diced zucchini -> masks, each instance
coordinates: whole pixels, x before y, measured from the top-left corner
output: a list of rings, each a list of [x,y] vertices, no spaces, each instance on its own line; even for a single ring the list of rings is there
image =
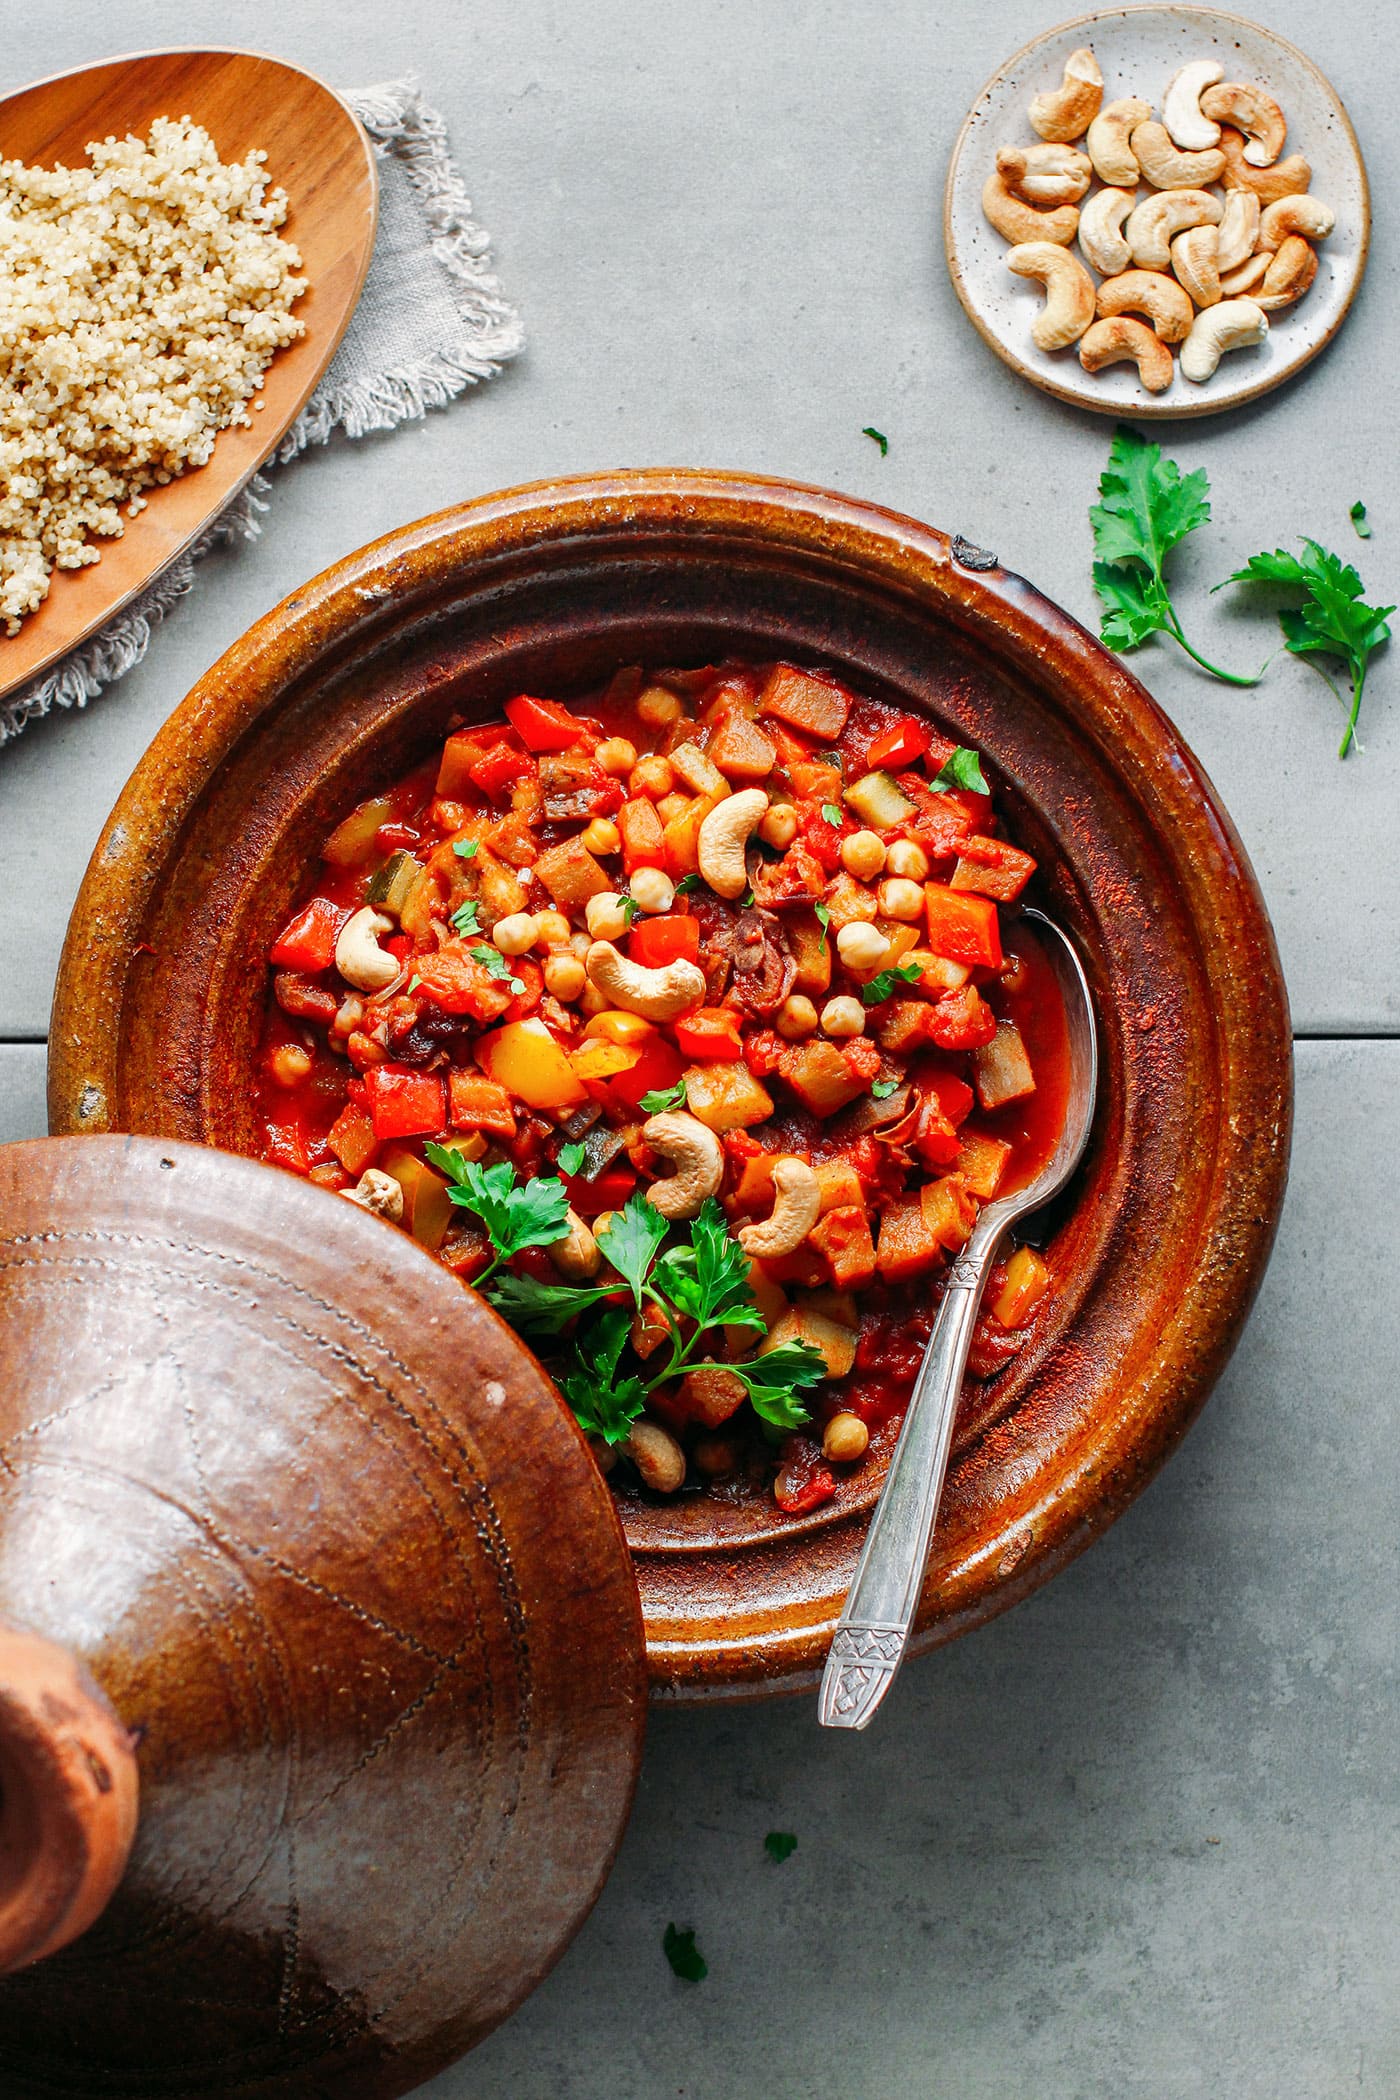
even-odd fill
[[[370,858],[374,850],[376,834],[381,826],[393,819],[393,803],[386,798],[375,798],[361,804],[333,831],[322,852],[323,859],[335,866],[353,867]]]
[[[422,864],[409,852],[401,850],[395,852],[372,876],[366,888],[365,901],[398,917],[423,869]]]
[[[991,1110],[1036,1092],[1036,1084],[1027,1052],[1019,1030],[1011,1020],[999,1020],[994,1039],[973,1051],[974,1079],[980,1103],[984,1110]]]
[[[914,814],[915,807],[888,772],[877,770],[866,774],[844,790],[844,800],[868,826],[877,830],[884,830],[898,825]]]

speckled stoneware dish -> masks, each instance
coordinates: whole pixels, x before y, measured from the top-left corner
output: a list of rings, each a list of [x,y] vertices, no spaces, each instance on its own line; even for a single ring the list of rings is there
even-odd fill
[[[1325,75],[1300,50],[1272,31],[1232,13],[1186,6],[1148,6],[1087,13],[1047,32],[1009,59],[978,94],[954,145],[945,187],[944,232],[949,271],[962,305],[979,333],[1003,361],[1044,391],[1106,415],[1165,418],[1209,415],[1260,397],[1309,363],[1334,337],[1355,297],[1367,260],[1370,229],[1369,188],[1361,151],[1344,106]],[[1132,364],[1114,365],[1095,375],[1083,371],[1075,346],[1050,354],[1035,347],[1030,330],[1044,297],[1041,284],[1012,274],[1005,265],[1009,244],[984,216],[980,196],[1001,145],[1036,143],[1026,110],[1033,95],[1059,85],[1068,54],[1087,44],[1104,75],[1104,102],[1133,94],[1152,104],[1158,120],[1167,83],[1180,66],[1195,58],[1220,61],[1227,79],[1261,83],[1281,106],[1289,123],[1283,154],[1301,152],[1312,164],[1311,192],[1335,211],[1335,231],[1318,245],[1319,268],[1310,290],[1295,305],[1270,314],[1270,334],[1262,345],[1226,354],[1212,378],[1197,386],[1176,371],[1168,388],[1155,396],[1143,387]]]
[[[736,476],[656,470],[542,484],[469,503],[393,533],[310,582],[265,617],[212,668],[161,731],[127,786],[97,847],[71,921],[51,1028],[50,1115],[55,1132],[131,1129],[253,1152],[258,1142],[250,1083],[264,1008],[267,948],[332,823],[438,746],[453,715],[484,720],[520,689],[568,695],[629,662],[703,665],[726,654],[821,664],[987,753],[1013,833],[1038,856],[1037,898],[1077,939],[1096,997],[1104,1074],[1090,1156],[1046,1230],[1056,1285],[1022,1354],[994,1380],[967,1385],[915,1645],[924,1648],[980,1622],[1047,1578],[1124,1508],[1185,1431],[1233,1345],[1264,1269],[1286,1178],[1291,1092],[1288,1014],[1272,936],[1247,859],[1206,778],[1140,683],[1080,627],[987,553],[905,517],[824,491]],[[867,1462],[818,1513],[788,1519],[769,1500],[697,1493],[621,1506],[642,1596],[653,1688],[686,1699],[813,1684],[824,1660],[894,1438],[886,1424]]]

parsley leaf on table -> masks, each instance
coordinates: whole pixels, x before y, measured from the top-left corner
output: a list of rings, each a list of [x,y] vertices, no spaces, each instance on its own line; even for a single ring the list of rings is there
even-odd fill
[[[861,434],[865,435],[878,445],[883,457],[887,456],[889,447],[887,436],[873,426],[863,426]]]
[[[935,790],[958,788],[984,794],[991,792],[983,774],[978,753],[969,747],[957,747],[941,767],[933,783]]]
[[[1124,424],[1115,431],[1099,486],[1100,502],[1089,509],[1094,538],[1093,583],[1106,609],[1100,637],[1108,647],[1123,651],[1137,648],[1158,630],[1171,636],[1198,665],[1224,683],[1246,687],[1258,684],[1258,677],[1230,673],[1210,663],[1186,639],[1163,572],[1167,553],[1210,517],[1209,482],[1203,468],[1183,477],[1175,461],[1163,458],[1160,447]]]
[[[687,1096],[686,1082],[683,1078],[669,1089],[649,1091],[642,1096],[640,1104],[641,1110],[648,1116],[683,1107]]]
[[[667,1927],[663,1936],[663,1950],[674,1974],[681,1979],[692,1983],[702,1981],[708,1974],[708,1966],[696,1946],[696,1935],[693,1929],[678,1930],[672,1922]]]
[[[1358,537],[1368,539],[1372,537],[1372,529],[1369,523],[1366,504],[1358,499],[1350,508],[1349,515]]]
[[[478,1215],[486,1229],[496,1258],[474,1281],[477,1289],[500,1263],[529,1246],[549,1246],[569,1235],[567,1198],[562,1184],[556,1177],[541,1177],[517,1186],[514,1168],[505,1160],[489,1167],[465,1159],[451,1149],[429,1141],[424,1149],[430,1163],[447,1176],[451,1203]]]
[[[633,1315],[626,1306],[610,1306],[574,1342],[574,1364],[558,1373],[556,1381],[586,1434],[596,1435],[613,1445],[625,1442],[631,1426],[642,1412],[647,1392],[639,1376],[619,1376],[619,1361],[630,1336]]]
[[[861,987],[861,997],[865,1005],[871,1006],[889,999],[902,984],[917,982],[921,975],[920,969],[913,965],[899,965],[892,969],[882,971]]]
[[[631,1288],[636,1306],[641,1307],[643,1288],[659,1247],[668,1229],[668,1222],[639,1190],[634,1189],[622,1211],[614,1213],[608,1225],[597,1237],[605,1258]]]
[[[1303,658],[1322,653],[1345,662],[1353,691],[1338,756],[1344,758],[1353,743],[1370,655],[1390,638],[1389,617],[1396,606],[1369,606],[1362,600],[1363,583],[1356,570],[1312,539],[1302,538],[1303,553],[1300,557],[1282,549],[1256,554],[1225,583],[1267,583],[1298,589],[1306,593],[1301,607],[1280,609],[1279,619],[1288,651]]]
[[[797,1848],[798,1840],[794,1833],[771,1831],[764,1837],[764,1847],[770,1858],[776,1863],[780,1864],[785,1862]]]

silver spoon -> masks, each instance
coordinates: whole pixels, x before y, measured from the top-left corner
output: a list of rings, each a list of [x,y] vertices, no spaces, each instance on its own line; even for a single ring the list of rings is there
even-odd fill
[[[824,1670],[818,1713],[824,1727],[865,1728],[886,1694],[902,1660],[924,1582],[934,1524],[944,1482],[957,1403],[984,1286],[1004,1234],[1017,1219],[1043,1206],[1064,1187],[1083,1156],[1093,1117],[1097,1086],[1096,1027],[1086,979],[1077,953],[1064,932],[1040,911],[1027,907],[1022,916],[1034,924],[1061,988],[1067,1023],[1070,1068],[1066,1118],[1053,1156],[1033,1182],[985,1205],[964,1250],[950,1265],[944,1296]]]

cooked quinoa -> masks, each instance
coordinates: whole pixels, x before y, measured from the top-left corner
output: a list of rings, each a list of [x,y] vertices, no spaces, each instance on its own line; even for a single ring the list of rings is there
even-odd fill
[[[116,537],[145,504],[140,491],[208,461],[220,429],[250,421],[247,407],[275,353],[305,330],[290,308],[305,288],[298,250],[276,233],[289,209],[283,191],[269,188],[262,151],[225,165],[209,135],[188,118],[156,119],[145,142],[133,136],[88,146],[89,166],[44,168],[0,160],[0,613],[11,636],[48,593],[50,572],[100,560],[91,538]]]

